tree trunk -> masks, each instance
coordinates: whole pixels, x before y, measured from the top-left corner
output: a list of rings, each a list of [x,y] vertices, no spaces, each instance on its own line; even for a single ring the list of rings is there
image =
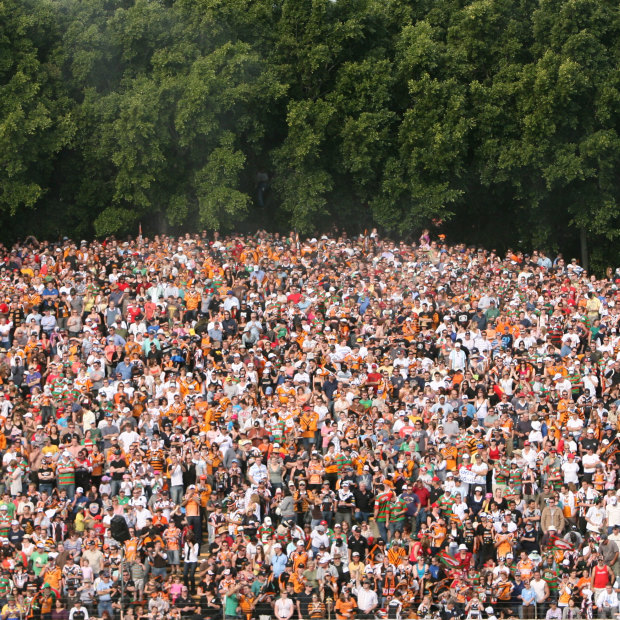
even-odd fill
[[[585,227],[581,225],[580,232],[581,259],[582,267],[587,271],[589,267],[589,262],[587,240],[587,235]]]

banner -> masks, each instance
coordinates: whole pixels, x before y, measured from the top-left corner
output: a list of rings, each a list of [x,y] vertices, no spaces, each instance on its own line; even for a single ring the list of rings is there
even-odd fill
[[[477,484],[486,485],[486,478],[483,476],[478,476],[472,471],[464,467],[459,470],[459,475],[462,482],[469,484]]]

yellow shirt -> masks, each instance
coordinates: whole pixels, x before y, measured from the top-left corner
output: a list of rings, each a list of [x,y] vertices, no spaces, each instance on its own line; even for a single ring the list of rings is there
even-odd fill
[[[74,526],[76,532],[84,532],[85,528],[85,521],[84,516],[82,512],[78,512],[78,513],[75,518]]]
[[[51,445],[43,447],[42,450],[43,455],[47,455],[47,456],[56,454],[59,450],[58,446],[51,444]]]

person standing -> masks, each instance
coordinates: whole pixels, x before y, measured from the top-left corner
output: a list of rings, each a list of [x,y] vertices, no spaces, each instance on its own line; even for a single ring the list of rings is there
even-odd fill
[[[195,542],[199,545],[202,543],[202,521],[200,511],[201,507],[199,494],[197,492],[195,485],[189,485],[185,498],[182,505],[185,509],[186,518],[189,525],[192,528]]]
[[[373,612],[378,606],[378,600],[377,593],[371,587],[370,581],[365,578],[360,587],[360,582],[358,577],[357,586],[353,591],[357,599],[357,603],[359,610],[358,618],[372,619]]]
[[[555,497],[549,497],[547,501],[547,506],[542,510],[541,517],[541,530],[546,534],[549,530],[550,526],[554,526],[558,533],[562,532],[565,526],[566,521],[562,509],[556,505]]]
[[[599,594],[606,588],[608,584],[613,584],[615,577],[613,571],[609,566],[605,565],[603,557],[599,556],[597,563],[592,569],[590,577],[590,586],[594,593],[594,599],[596,600]]]
[[[546,613],[546,607],[548,599],[549,599],[550,591],[548,583],[542,578],[539,570],[535,570],[534,573],[533,578],[530,582],[530,586],[534,591],[536,595],[536,599],[535,601],[537,610],[535,614],[539,617]]]
[[[278,598],[274,605],[274,612],[276,620],[290,620],[294,612],[295,608],[293,601],[289,598],[286,589],[282,589],[279,600]]]
[[[183,548],[183,563],[184,561],[183,574],[184,583],[192,595],[194,595],[196,591],[195,575],[197,567],[200,546],[198,542],[196,542],[193,532],[189,532],[186,538]]]
[[[71,458],[71,454],[65,450],[56,468],[56,477],[58,492],[66,491],[67,497],[73,501],[75,494],[75,466]]]
[[[98,614],[100,618],[106,610],[113,619],[114,613],[112,602],[112,598],[115,593],[114,583],[112,580],[108,571],[103,571],[100,577],[96,580],[95,587],[98,603]]]
[[[380,537],[384,540],[388,540],[388,533],[386,523],[389,514],[393,492],[382,485],[379,486],[374,506],[374,518],[378,528]]]

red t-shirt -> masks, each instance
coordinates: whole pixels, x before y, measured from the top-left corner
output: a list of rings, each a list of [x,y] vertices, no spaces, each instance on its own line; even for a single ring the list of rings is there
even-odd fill
[[[422,507],[426,507],[428,505],[428,501],[430,496],[430,492],[424,486],[422,487],[413,489],[413,492],[418,498]]]

